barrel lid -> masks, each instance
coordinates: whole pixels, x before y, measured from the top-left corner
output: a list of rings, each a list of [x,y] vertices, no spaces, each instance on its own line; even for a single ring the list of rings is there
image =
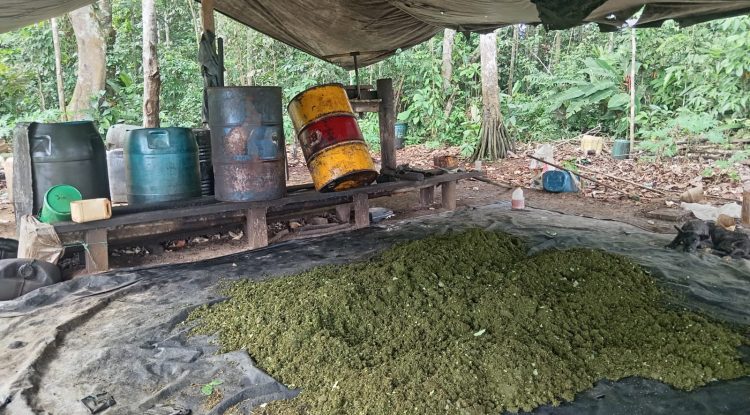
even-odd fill
[[[70,203],[82,199],[81,193],[74,186],[62,184],[51,187],[45,194],[45,199],[48,206],[57,213],[68,214],[71,212],[70,207]]]
[[[340,86],[341,88],[345,88],[345,87],[342,83],[332,82],[333,83],[329,83],[317,85],[306,89],[302,91],[297,94],[291,99],[290,100],[287,106],[287,108],[302,95],[310,91],[321,88],[332,86]]]

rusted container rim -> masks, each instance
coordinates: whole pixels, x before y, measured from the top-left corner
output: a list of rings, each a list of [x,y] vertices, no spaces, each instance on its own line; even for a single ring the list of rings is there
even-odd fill
[[[349,145],[355,143],[359,143],[364,144],[366,147],[367,145],[366,141],[362,138],[363,139],[354,139],[336,143],[326,147],[310,155],[309,160],[306,157],[306,162],[315,158],[319,155],[327,151],[343,145]],[[369,155],[369,145],[366,149]]]
[[[331,180],[322,186],[319,191],[324,192],[335,191],[336,187],[342,183],[348,181],[352,181],[356,178],[362,177],[366,174],[371,175],[372,179],[367,183],[362,186],[368,185],[377,178],[378,173],[376,170],[364,169],[355,170],[348,172],[344,175]],[[362,180],[361,183],[365,183]]]
[[[290,100],[287,106],[287,112],[288,110],[290,105],[295,101],[301,96],[306,93],[313,90],[320,88],[332,86],[339,86],[343,89],[345,90],[344,84],[340,83],[334,82],[332,83],[328,83],[314,86],[307,89],[297,94],[291,99]],[[348,95],[347,98],[348,100]]]
[[[302,127],[299,132],[296,133],[297,137],[309,128],[313,124],[324,120],[330,118],[337,116],[349,116],[355,119],[355,123],[357,123],[357,127],[359,128],[358,122],[357,122],[355,114],[350,112],[335,112],[333,113],[328,113],[321,116],[309,122]]]

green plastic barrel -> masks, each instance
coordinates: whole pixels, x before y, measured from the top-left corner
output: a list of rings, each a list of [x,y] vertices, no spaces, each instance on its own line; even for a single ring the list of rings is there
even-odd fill
[[[75,187],[68,185],[57,185],[50,188],[44,195],[43,204],[39,220],[45,223],[53,223],[67,221],[71,221],[71,211],[70,204],[74,201],[82,200],[82,195]]]
[[[408,124],[401,122],[397,122],[395,125],[395,143],[396,149],[400,149],[404,147],[404,143],[405,139],[408,129]]]
[[[191,130],[186,128],[173,128],[149,128],[132,130],[127,137],[124,150],[126,176],[127,202],[133,205],[182,200],[201,196],[199,159],[197,143]]]
[[[612,154],[613,158],[620,160],[629,158],[630,148],[630,141],[623,139],[616,139],[613,146],[612,150]]]

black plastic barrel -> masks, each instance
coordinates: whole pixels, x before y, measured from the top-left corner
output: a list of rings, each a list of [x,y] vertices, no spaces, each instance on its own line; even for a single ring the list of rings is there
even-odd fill
[[[124,151],[128,203],[133,205],[182,200],[201,196],[197,144],[191,130],[186,128],[146,128],[131,131],[126,140]]]
[[[225,201],[259,201],[276,199],[284,196],[286,191],[284,158],[285,146],[282,119],[282,92],[280,87],[213,87],[208,89],[209,124],[211,129],[212,159],[215,183],[214,187],[216,200]]]
[[[193,129],[198,148],[198,154],[200,173],[200,178],[201,196],[210,196],[214,195],[214,176],[213,167],[211,159],[211,145],[210,130],[206,129]]]
[[[30,150],[32,161],[32,175],[34,198],[34,213],[42,208],[44,196],[48,189],[56,185],[65,184],[73,186],[79,190],[84,199],[110,197],[105,146],[93,122],[87,121],[61,123],[32,123],[29,127]]]

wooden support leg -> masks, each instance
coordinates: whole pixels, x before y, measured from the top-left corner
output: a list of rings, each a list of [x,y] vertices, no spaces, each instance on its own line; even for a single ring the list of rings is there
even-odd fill
[[[94,229],[86,231],[84,238],[84,241],[86,245],[86,253],[85,268],[87,273],[92,274],[106,271],[109,269],[108,258],[108,251],[107,228],[103,229]]]
[[[258,208],[252,208],[247,210],[246,215],[246,232],[250,249],[255,249],[264,247],[268,245],[268,237],[266,216],[267,212],[267,207],[260,207]]]
[[[350,220],[352,206],[351,202],[346,204],[336,205],[335,210],[336,208],[336,216],[339,221],[343,223],[348,223]]]
[[[750,181],[749,183],[745,183],[744,187],[742,203],[741,218],[742,224],[746,226],[750,226]]]
[[[419,199],[421,207],[430,207],[434,202],[434,190],[435,190],[434,186],[428,186],[430,187],[420,188],[420,194]]]
[[[442,206],[444,209],[455,210],[456,208],[456,184],[455,180],[450,182],[445,182],[441,184],[441,192]]]
[[[380,145],[381,151],[381,164],[383,168],[395,169],[397,167],[395,143],[395,130],[396,112],[392,79],[381,79],[377,80],[377,89],[378,97],[381,101],[379,112]]]
[[[355,228],[364,228],[368,227],[370,223],[369,216],[369,210],[368,195],[365,193],[359,193],[354,195],[353,200],[353,205],[355,216]]]

